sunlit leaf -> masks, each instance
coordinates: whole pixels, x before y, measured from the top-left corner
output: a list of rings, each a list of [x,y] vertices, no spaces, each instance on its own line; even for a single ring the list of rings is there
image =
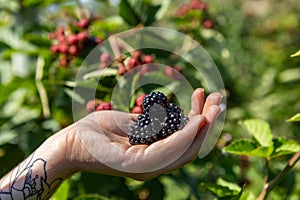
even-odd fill
[[[298,113],[296,114],[287,120],[287,122],[293,122],[300,121],[300,113]]]
[[[206,188],[217,196],[217,197],[222,198],[226,197],[226,199],[232,199],[240,194],[240,192],[239,190],[231,189],[229,187],[216,184],[204,183],[201,184],[206,187]]]
[[[297,52],[291,55],[291,57],[293,57],[300,56],[300,50],[297,51]]]
[[[52,196],[50,199],[51,200],[67,200],[68,198],[69,191],[70,189],[70,185],[68,180],[65,180],[59,187],[56,191]]]
[[[268,123],[265,121],[258,119],[248,119],[250,120],[245,120],[243,124],[247,130],[260,145],[266,147],[272,145],[272,137],[273,137]]]
[[[256,143],[250,140],[242,139],[240,140],[236,140],[234,141],[230,144],[224,148],[223,147],[223,152],[235,154],[242,155],[252,155],[251,152],[255,150],[258,147]]]
[[[274,144],[274,150],[271,156],[272,158],[284,155],[292,154],[298,152],[300,150],[300,146],[296,141],[292,140],[288,140],[284,138],[277,138],[273,140]]]

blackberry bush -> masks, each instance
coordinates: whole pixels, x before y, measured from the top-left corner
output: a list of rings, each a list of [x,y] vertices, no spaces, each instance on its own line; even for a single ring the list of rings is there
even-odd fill
[[[163,93],[159,92],[152,92],[145,96],[142,102],[143,114],[139,115],[135,123],[130,127],[128,137],[131,145],[144,144],[150,145],[154,142],[167,137],[177,131],[182,129],[188,121],[188,117],[185,116],[183,110],[177,106],[173,103],[169,103],[167,97]]]

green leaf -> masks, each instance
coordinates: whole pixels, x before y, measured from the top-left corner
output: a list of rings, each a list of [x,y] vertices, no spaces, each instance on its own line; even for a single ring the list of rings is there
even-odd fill
[[[292,140],[288,140],[284,138],[276,138],[273,140],[274,146],[274,150],[272,154],[271,153],[271,158],[278,157],[284,155],[292,154],[298,152],[300,150],[300,146],[296,141]]]
[[[221,178],[218,178],[217,181],[217,185],[218,185],[222,186],[227,187],[232,190],[234,190],[240,192],[242,188],[238,185],[236,183],[232,183],[225,180]]]
[[[90,72],[84,75],[83,78],[85,80],[92,78],[99,78],[103,77],[114,76],[118,74],[118,69],[114,68],[106,68],[102,70],[96,70],[92,72]]]
[[[2,27],[4,28],[0,28],[0,42],[2,42],[6,44],[12,48],[16,50],[23,51],[32,51],[36,50],[36,47],[33,45],[24,40],[15,32],[9,29],[10,28]]]
[[[67,200],[68,198],[68,194],[70,189],[70,185],[68,180],[65,180],[59,187],[56,191],[52,196],[50,199],[51,200]]]
[[[121,0],[121,1],[119,5],[119,13],[122,18],[130,25],[132,26],[136,26],[140,24],[147,26],[151,25],[156,19],[156,16],[161,7],[161,5],[153,5],[151,1],[143,0]]]
[[[128,0],[121,0],[120,4],[119,5],[119,14],[124,20],[124,21],[128,23],[129,25],[134,26],[138,25],[140,22],[140,20],[136,13],[134,9],[130,4]]]
[[[249,140],[245,139],[240,139],[242,140],[237,140],[233,142],[224,148],[223,147],[223,152],[239,155],[254,156],[256,156],[268,158],[271,154],[273,150],[273,146],[265,147],[258,146],[254,141]]]
[[[255,150],[257,148],[257,144],[250,140],[242,139],[240,140],[236,140],[234,141],[230,144],[224,148],[223,147],[223,152],[234,154],[241,155],[251,155],[251,152]]]
[[[250,119],[244,121],[244,125],[247,130],[260,145],[266,147],[272,145],[272,137],[273,137],[268,123],[266,121],[258,119]]]
[[[297,52],[291,55],[291,57],[293,57],[300,56],[300,50],[297,51]]]
[[[293,122],[300,121],[300,113],[298,113],[296,114],[287,120],[287,122]]]
[[[240,191],[234,189],[230,189],[229,187],[216,184],[204,183],[201,184],[204,186],[210,191],[220,198],[228,197],[227,198],[227,199],[232,198],[235,196],[239,195]]]

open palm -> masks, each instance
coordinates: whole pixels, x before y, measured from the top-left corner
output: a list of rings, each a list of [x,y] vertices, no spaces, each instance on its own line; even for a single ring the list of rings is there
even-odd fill
[[[116,111],[100,111],[89,115],[77,122],[76,127],[77,129],[72,148],[78,163],[81,168],[80,170],[111,174],[129,176],[138,179],[147,179],[158,175],[162,173],[174,170],[195,159],[197,156],[205,135],[209,133],[210,128],[214,123],[220,111],[219,104],[222,96],[218,93],[209,94],[205,102],[203,89],[198,89],[194,91],[191,100],[191,109],[188,116],[190,120],[184,128],[174,133],[170,136],[162,140],[160,140],[150,145],[130,145],[127,134],[130,126],[134,123],[137,115]]]

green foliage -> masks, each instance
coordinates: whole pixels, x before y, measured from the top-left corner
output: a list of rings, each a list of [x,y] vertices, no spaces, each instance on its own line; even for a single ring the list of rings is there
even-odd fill
[[[223,149],[224,152],[241,155],[252,156],[258,156],[263,157],[268,159],[284,155],[295,153],[300,150],[300,145],[296,141],[292,140],[288,140],[284,138],[274,138],[269,126],[269,124],[265,121],[257,119],[252,119],[243,121],[243,125],[248,133],[253,137],[253,140],[249,140],[243,139],[234,141]]]

